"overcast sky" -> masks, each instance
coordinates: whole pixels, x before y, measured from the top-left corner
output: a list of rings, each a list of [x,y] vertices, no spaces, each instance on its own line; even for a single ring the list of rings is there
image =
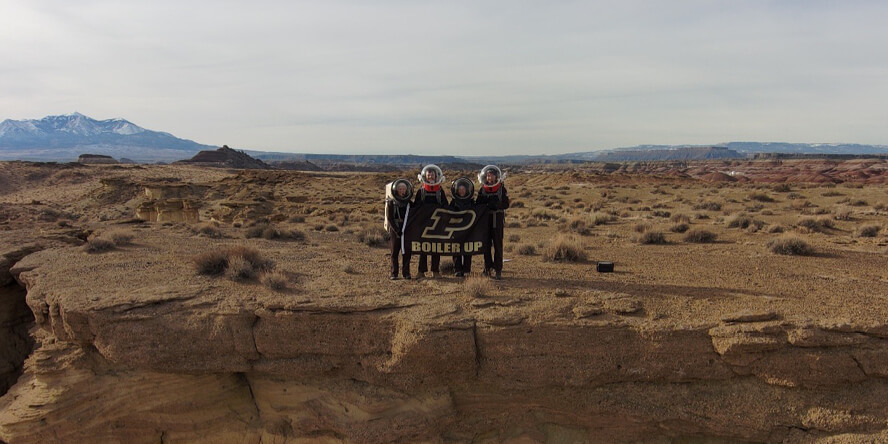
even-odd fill
[[[301,152],[453,154],[552,154],[648,144],[706,144],[735,141],[888,143],[888,2],[882,1],[480,1],[241,1],[155,0],[151,2],[0,0],[0,119],[34,119],[77,111],[97,119],[123,117],[138,125],[204,143],[246,149]]]

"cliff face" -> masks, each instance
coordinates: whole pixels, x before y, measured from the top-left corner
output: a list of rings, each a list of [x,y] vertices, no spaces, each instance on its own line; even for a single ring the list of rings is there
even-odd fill
[[[163,245],[196,252],[201,246],[193,240],[179,238],[170,244],[150,235],[126,251],[86,257],[79,250],[38,252],[19,261],[11,271],[27,288],[27,303],[36,316],[38,349],[27,360],[25,376],[0,402],[0,437],[9,442],[127,441],[132,442],[298,442],[305,437],[325,442],[482,441],[529,440],[543,442],[666,442],[705,438],[712,442],[804,442],[835,435],[882,436],[888,413],[888,325],[865,319],[858,323],[824,323],[786,319],[770,311],[750,311],[682,325],[650,322],[642,309],[649,303],[630,294],[598,291],[536,301],[524,297],[467,301],[456,295],[431,299],[420,295],[371,293],[333,298],[309,294],[280,295],[247,286],[174,272],[188,267],[187,259]],[[70,277],[88,269],[99,272],[102,281],[115,282],[138,268],[142,276],[112,289]],[[137,268],[166,257],[167,265]]]

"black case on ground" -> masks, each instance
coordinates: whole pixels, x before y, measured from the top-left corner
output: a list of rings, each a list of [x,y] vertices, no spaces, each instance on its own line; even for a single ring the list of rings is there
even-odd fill
[[[597,264],[596,268],[598,272],[613,272],[614,270],[614,263],[612,262],[599,261]]]

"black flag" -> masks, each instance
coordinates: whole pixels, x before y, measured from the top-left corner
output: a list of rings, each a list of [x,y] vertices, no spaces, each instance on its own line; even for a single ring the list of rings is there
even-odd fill
[[[482,254],[489,243],[490,234],[488,220],[491,214],[486,205],[475,205],[469,210],[458,210],[426,204],[410,208],[408,217],[404,225],[402,240],[402,252],[415,254],[420,253],[435,255],[467,255]]]

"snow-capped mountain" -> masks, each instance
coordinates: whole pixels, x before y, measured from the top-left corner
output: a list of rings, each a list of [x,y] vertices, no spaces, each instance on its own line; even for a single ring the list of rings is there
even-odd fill
[[[117,157],[125,157],[145,162],[178,160],[188,157],[202,150],[216,148],[188,140],[178,138],[168,133],[148,130],[121,118],[98,120],[76,112],[66,115],[48,116],[38,120],[5,120],[0,123],[0,160],[49,160],[62,161],[75,159],[82,153],[106,154]]]

